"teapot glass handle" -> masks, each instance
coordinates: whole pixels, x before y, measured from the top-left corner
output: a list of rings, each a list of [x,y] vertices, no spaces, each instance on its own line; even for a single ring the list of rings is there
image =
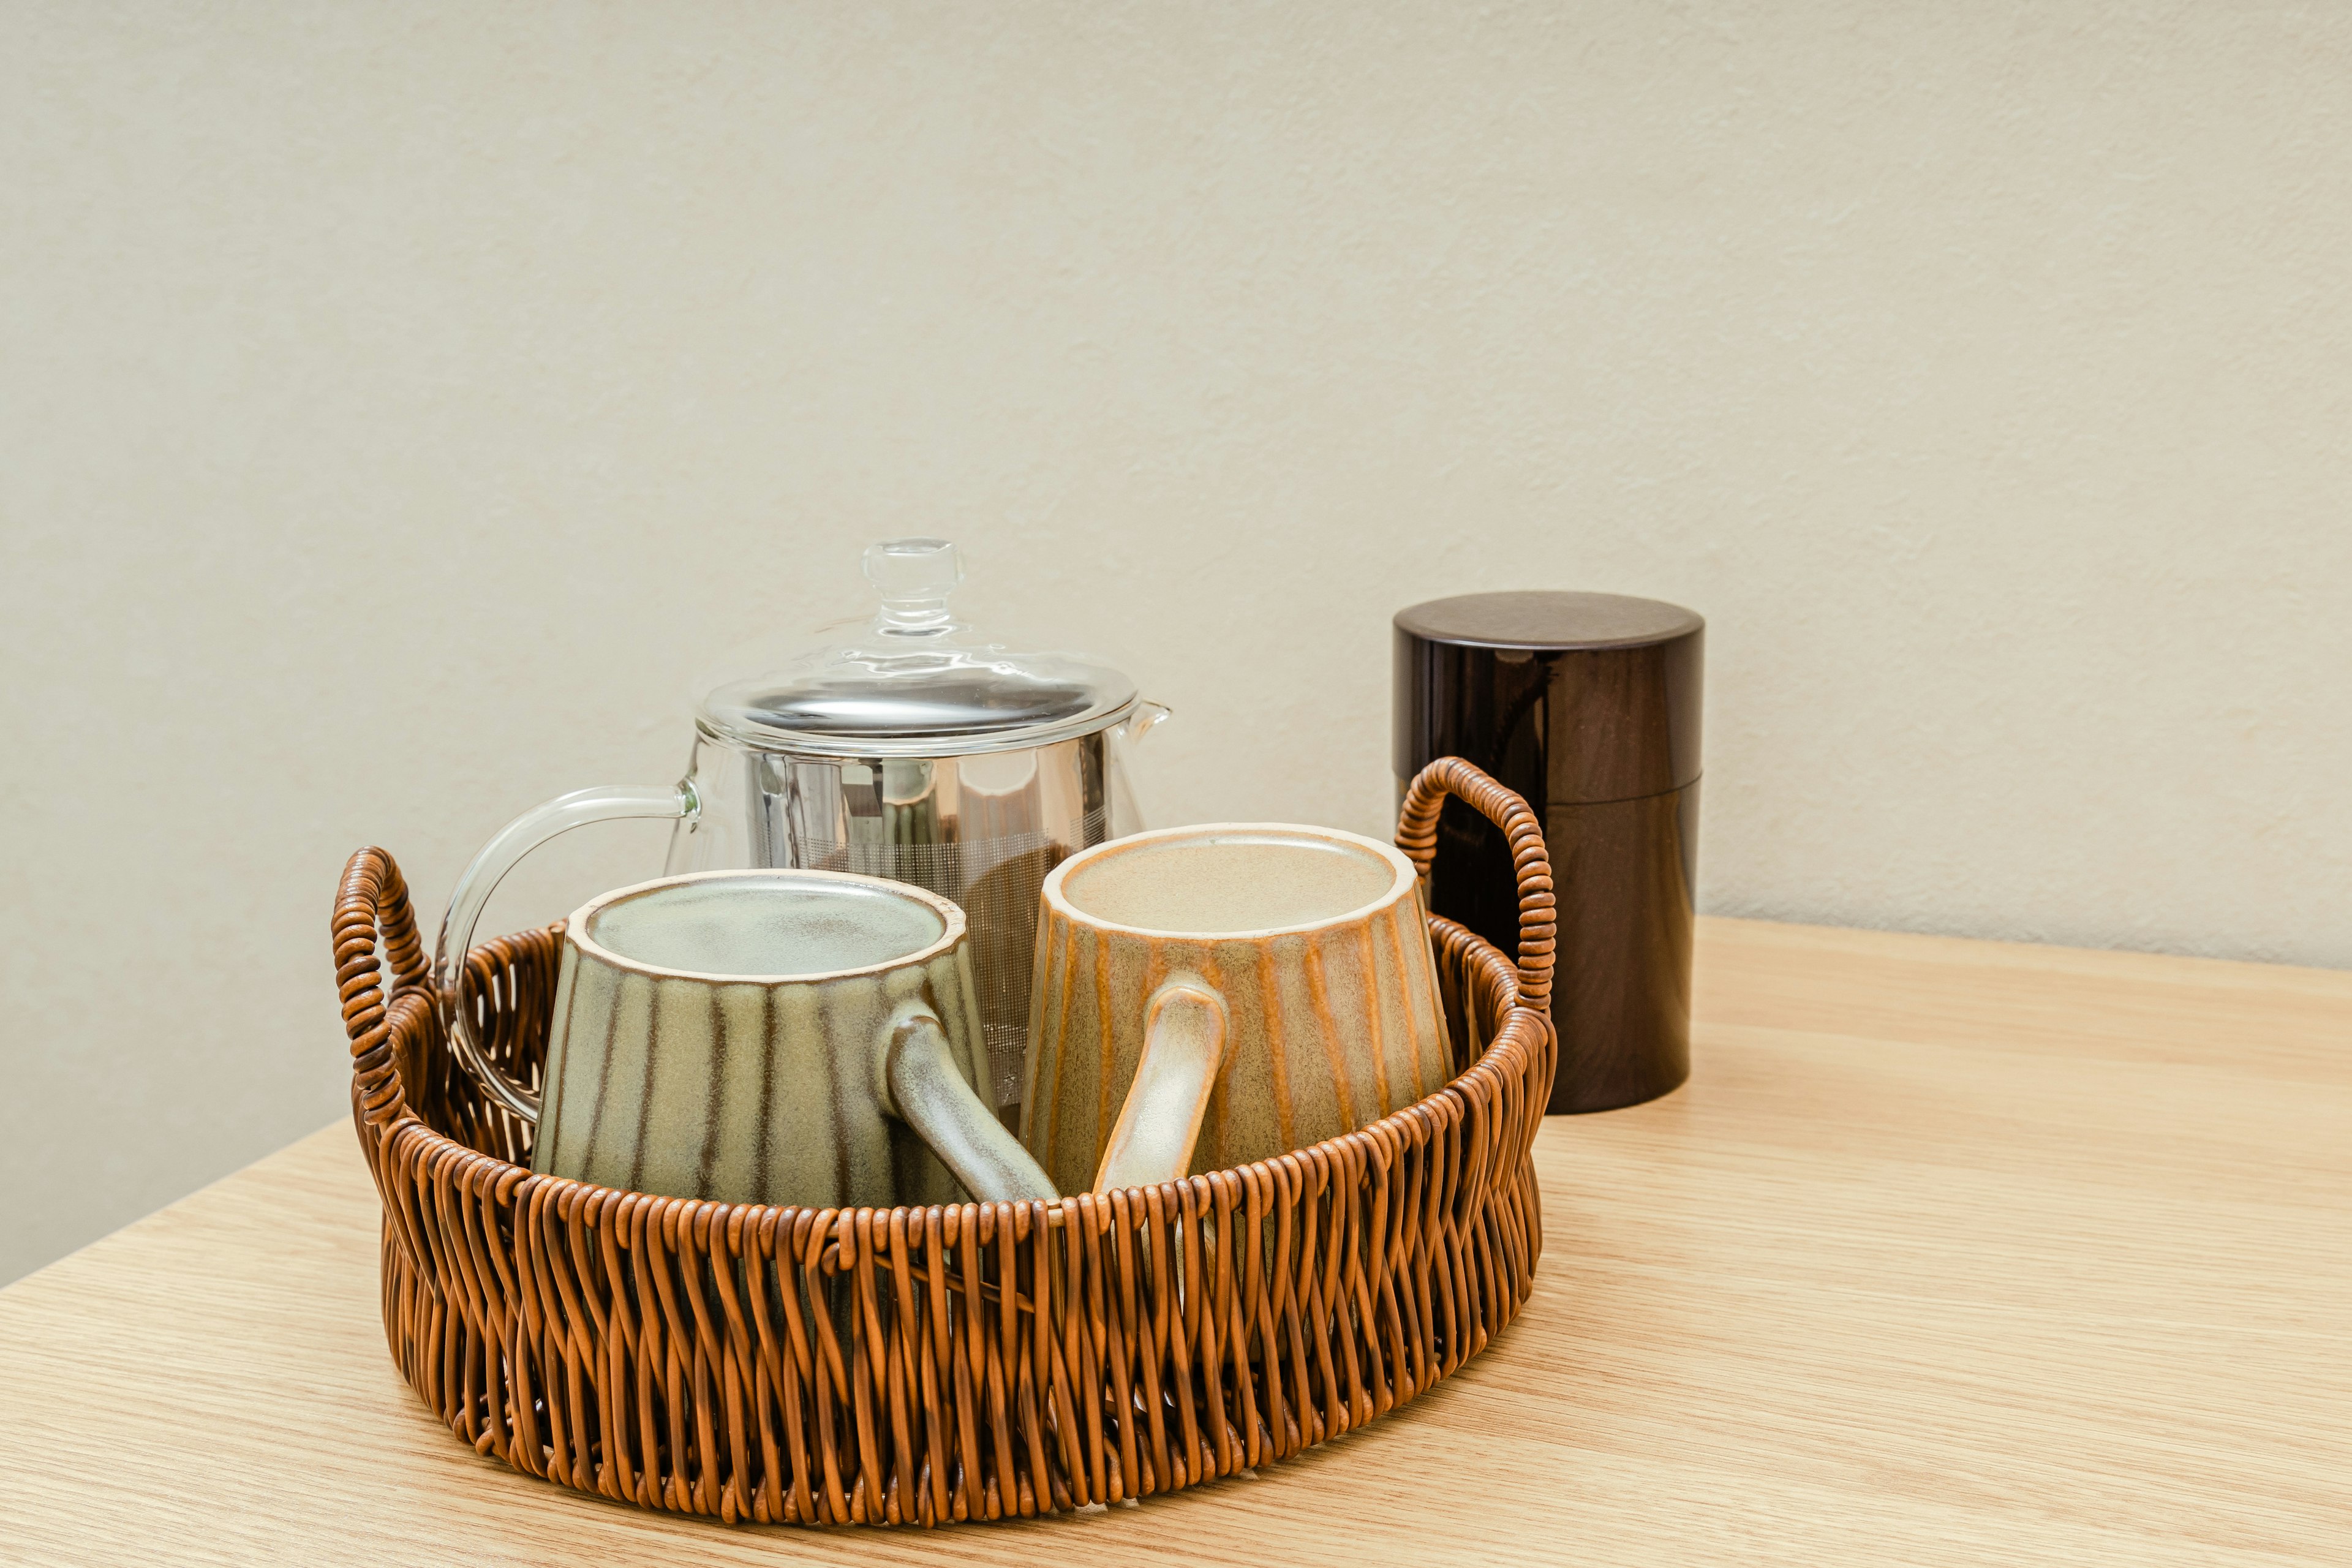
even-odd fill
[[[700,805],[691,780],[668,786],[603,786],[573,791],[534,808],[510,821],[483,847],[457,880],[438,938],[432,976],[446,1038],[461,1065],[491,1099],[528,1123],[537,1123],[541,1097],[516,1083],[490,1061],[476,1032],[472,1012],[463,1005],[462,981],[478,919],[498,884],[530,852],[562,833],[590,823],[631,818],[672,819],[695,817]]]

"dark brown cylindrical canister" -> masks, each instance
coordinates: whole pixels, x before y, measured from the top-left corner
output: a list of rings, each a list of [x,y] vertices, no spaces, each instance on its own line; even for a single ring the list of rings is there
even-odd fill
[[[1400,794],[1422,766],[1439,756],[1462,755],[1528,800],[1544,818],[1558,903],[1558,955],[1552,1009],[1561,1047],[1549,1112],[1600,1110],[1638,1103],[1670,1091],[1687,1078],[1700,741],[1704,620],[1691,611],[1658,601],[1578,592],[1508,592],[1432,600],[1394,617],[1394,764]],[[1443,813],[1430,888],[1433,912],[1455,920],[1510,953],[1517,939],[1517,889],[1506,839],[1489,822],[1449,799]]]

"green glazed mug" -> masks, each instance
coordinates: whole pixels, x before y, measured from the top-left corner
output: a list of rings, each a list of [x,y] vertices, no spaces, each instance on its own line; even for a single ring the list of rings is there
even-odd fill
[[[666,1196],[814,1207],[917,1205],[1056,1197],[1051,1183],[978,1092],[985,1057],[963,911],[928,890],[880,879],[806,869],[761,869],[673,877],[609,892],[585,904],[566,921],[533,1160],[535,1171]]]

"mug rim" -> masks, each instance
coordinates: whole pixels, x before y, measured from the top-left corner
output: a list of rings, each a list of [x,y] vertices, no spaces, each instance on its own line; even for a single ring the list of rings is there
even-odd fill
[[[591,898],[565,918],[564,942],[603,964],[655,978],[693,981],[711,984],[814,984],[852,977],[886,973],[931,961],[953,950],[967,935],[968,919],[959,905],[926,889],[880,877],[806,868],[753,868],[704,871],[667,876],[612,889]],[[677,886],[714,880],[750,880],[803,879],[874,888],[923,903],[942,919],[943,933],[932,942],[898,957],[862,966],[792,973],[746,974],[678,969],[629,958],[597,942],[586,930],[590,917],[614,904]]]
[[[1217,822],[1150,829],[1104,841],[1069,856],[1046,875],[1040,897],[1055,914],[1093,930],[1171,941],[1210,942],[1311,933],[1362,921],[1416,892],[1420,875],[1411,860],[1391,843],[1336,827],[1285,822]],[[1106,919],[1078,908],[1064,892],[1065,877],[1073,869],[1154,841],[1234,833],[1273,833],[1335,841],[1374,851],[1391,865],[1395,877],[1388,889],[1373,900],[1335,915],[1292,924],[1210,931],[1182,931],[1133,925]]]

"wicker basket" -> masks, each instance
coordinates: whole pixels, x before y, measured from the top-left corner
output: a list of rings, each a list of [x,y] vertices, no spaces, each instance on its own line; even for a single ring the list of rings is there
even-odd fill
[[[404,1378],[459,1436],[521,1470],[618,1500],[741,1521],[923,1524],[1020,1516],[1161,1493],[1283,1458],[1394,1410],[1476,1353],[1526,1300],[1541,1241],[1536,1182],[1528,1155],[1552,1076],[1550,879],[1539,826],[1522,801],[1451,758],[1427,769],[1408,795],[1398,841],[1426,874],[1444,794],[1457,793],[1510,835],[1523,889],[1519,965],[1451,921],[1431,921],[1460,1072],[1444,1089],[1361,1131],[1258,1163],[1160,1185],[1040,1203],[821,1211],[667,1199],[532,1173],[529,1130],[480,1095],[443,1046],[406,887],[389,855],[362,849],[347,867],[332,922],[361,1143],[383,1199],[382,1306],[391,1352]],[[468,991],[492,1058],[528,1083],[541,1064],[561,926],[493,940],[470,954]]]

